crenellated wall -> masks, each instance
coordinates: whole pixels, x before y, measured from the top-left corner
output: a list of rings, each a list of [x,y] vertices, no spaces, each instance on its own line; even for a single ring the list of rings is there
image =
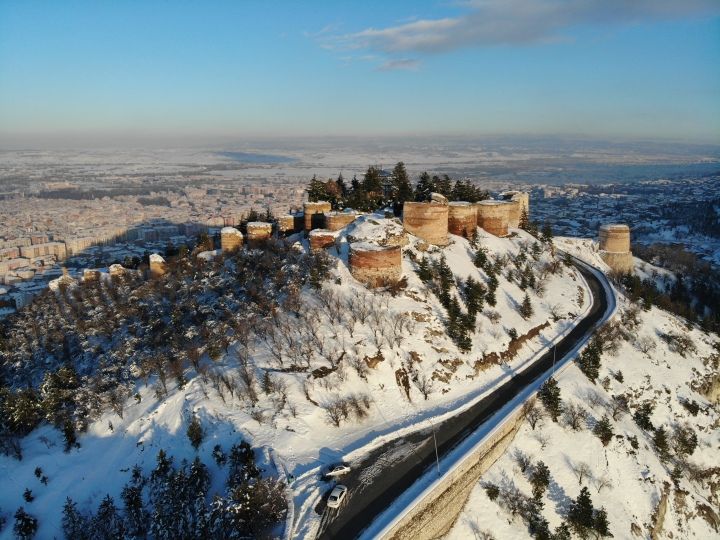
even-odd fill
[[[349,267],[354,278],[369,287],[385,286],[399,281],[402,276],[402,259],[400,246],[380,246],[376,244],[363,242],[351,244],[349,254]]]
[[[470,239],[474,238],[476,234],[477,220],[477,213],[475,205],[468,202],[461,201],[449,202],[448,209],[448,229],[450,233],[459,236]]]
[[[406,231],[431,244],[443,246],[448,244],[448,224],[449,206],[446,204],[430,202],[405,202],[403,206],[403,225]]]

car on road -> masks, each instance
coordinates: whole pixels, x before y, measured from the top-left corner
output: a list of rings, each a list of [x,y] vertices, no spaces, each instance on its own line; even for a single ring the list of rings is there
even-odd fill
[[[337,485],[331,492],[326,505],[330,508],[338,508],[342,503],[345,499],[348,489],[345,485]]]
[[[327,477],[338,477],[350,472],[350,468],[347,464],[339,463],[330,466],[327,471],[325,475]]]

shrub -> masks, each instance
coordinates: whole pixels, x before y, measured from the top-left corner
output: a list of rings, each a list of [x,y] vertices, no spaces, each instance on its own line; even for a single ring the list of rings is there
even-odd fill
[[[607,446],[612,439],[613,435],[612,426],[610,421],[607,416],[603,416],[602,419],[597,422],[593,429],[593,433],[602,441],[603,446]]]

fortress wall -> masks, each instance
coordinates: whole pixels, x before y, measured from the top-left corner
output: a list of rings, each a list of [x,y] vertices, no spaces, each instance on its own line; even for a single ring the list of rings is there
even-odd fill
[[[350,245],[349,260],[350,271],[355,279],[370,287],[384,286],[398,281],[402,278],[401,251],[400,246],[382,246],[366,243],[355,243]]]
[[[316,250],[325,249],[335,245],[336,233],[333,231],[325,229],[315,229],[309,233],[308,237],[311,250],[315,251]]]
[[[526,211],[529,217],[529,193],[516,191],[512,191],[502,194],[503,199],[514,204],[510,211],[509,220],[509,228],[519,228],[520,220],[523,209]]]
[[[241,247],[243,243],[243,235],[238,229],[231,227],[226,227],[221,230],[221,248],[223,252],[235,251]]]
[[[295,222],[295,216],[289,214],[279,216],[277,220],[278,224],[278,231],[281,233],[292,233],[296,231]]]
[[[423,202],[405,202],[403,206],[403,225],[406,231],[422,239],[431,244],[443,246],[448,244],[448,224],[449,206],[444,204]]]
[[[325,229],[332,231],[336,231],[345,227],[351,223],[357,218],[357,214],[348,212],[329,212],[325,214]]]
[[[250,246],[255,246],[270,239],[272,234],[272,224],[264,222],[251,222],[247,224],[247,235]]]
[[[476,203],[478,226],[482,228],[487,232],[496,236],[506,236],[508,232],[510,213],[513,204],[507,201],[489,200],[485,200]]]
[[[324,214],[331,212],[331,204],[326,201],[320,201],[316,202],[304,202],[304,227],[306,231],[309,231],[316,228],[325,228],[325,218]]]
[[[448,231],[452,234],[470,239],[474,238],[476,234],[477,220],[477,215],[476,208],[472,203],[459,201],[460,202],[450,202],[448,208]]]

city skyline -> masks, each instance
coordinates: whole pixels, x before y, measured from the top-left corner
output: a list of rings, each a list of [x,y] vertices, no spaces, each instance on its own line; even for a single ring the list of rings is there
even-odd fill
[[[236,137],[414,135],[580,135],[594,137],[649,138],[711,143],[720,142],[720,75],[715,67],[720,56],[720,11],[716,2],[696,0],[679,5],[665,0],[653,2],[540,1],[514,0],[510,2],[486,1],[478,2],[366,3],[359,7],[322,2],[301,6],[284,2],[271,7],[261,2],[165,3],[1,2],[0,11],[0,145],[67,140],[79,142],[195,139],[204,140]]]

